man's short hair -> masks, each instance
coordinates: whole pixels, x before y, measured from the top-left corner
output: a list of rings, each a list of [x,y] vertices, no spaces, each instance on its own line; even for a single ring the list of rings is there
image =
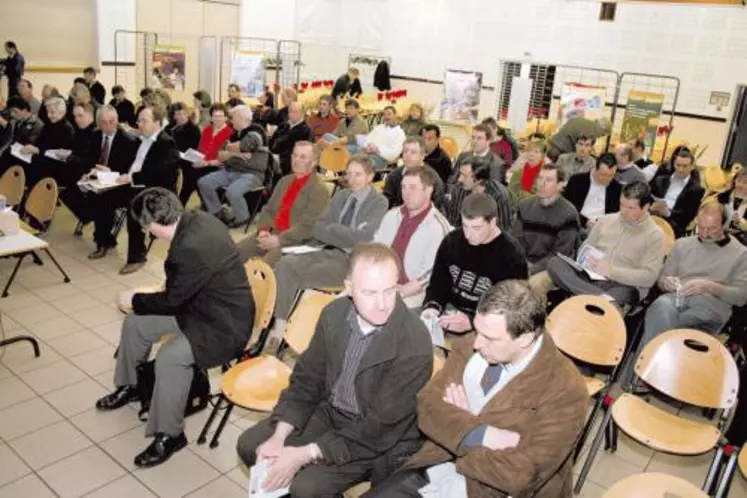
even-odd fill
[[[382,112],[384,112],[388,110],[391,110],[395,116],[397,115],[397,111],[395,107],[391,105],[389,105],[385,107]]]
[[[319,99],[319,102],[324,101],[325,101],[329,104],[332,109],[336,106],[336,102],[334,98],[330,95],[328,94],[324,94],[326,95],[322,95]]]
[[[552,163],[548,163],[543,165],[542,170],[545,171],[556,171],[556,176],[557,182],[564,182],[566,179],[565,170]]]
[[[729,213],[726,205],[719,202],[713,198],[711,198],[703,202],[700,206],[698,211],[698,215],[706,211],[718,211],[720,218],[722,226],[726,226],[728,221],[728,217]]]
[[[96,75],[97,74],[96,70],[92,67],[88,66],[90,67],[86,67],[83,72],[85,74],[92,74]]]
[[[360,105],[358,101],[355,99],[350,98],[345,101],[345,108],[353,106],[351,107],[353,107],[357,109],[360,109]]]
[[[425,154],[426,148],[425,140],[421,136],[414,135],[406,137],[403,143],[403,150],[405,145],[410,144],[418,144],[421,153]]]
[[[22,83],[23,83],[27,85],[29,89],[33,89],[33,85],[31,81],[25,78],[23,78],[19,80],[19,84]]]
[[[622,187],[622,196],[629,200],[637,200],[640,208],[652,202],[651,189],[647,183],[640,181],[634,181]]]
[[[118,118],[118,113],[115,107],[107,104],[100,107],[97,113],[97,119],[101,119],[104,114],[112,114]],[[91,112],[93,115],[93,107],[88,104],[86,106],[91,107]],[[85,108],[82,104],[80,107]]]
[[[347,71],[357,76],[361,73],[359,71],[357,68],[353,67],[352,67]]]
[[[363,244],[358,244],[353,250],[349,258],[347,274],[346,277],[349,278],[352,276],[354,269],[359,262],[366,261],[374,264],[378,264],[386,262],[392,262],[398,269],[400,265],[400,260],[395,250],[388,246],[380,243],[365,243]]]
[[[209,93],[204,90],[199,90],[193,93],[193,98],[198,100],[203,107],[210,107],[212,103],[212,100]]]
[[[74,86],[79,84],[84,85],[86,85],[86,82],[84,78],[82,77],[75,77],[73,83]]]
[[[47,99],[44,103],[45,107],[48,109],[52,108],[56,108],[59,113],[65,114],[67,110],[67,105],[64,99],[60,97],[54,97]]]
[[[695,163],[695,159],[693,154],[692,153],[689,149],[682,149],[674,156],[673,157],[673,163],[678,158],[690,159],[692,165]]]
[[[8,99],[7,104],[8,109],[15,109],[23,111],[31,111],[30,105],[25,99],[19,96],[15,96]]]
[[[299,146],[310,147],[312,148],[313,159],[315,164],[319,164],[320,157],[321,155],[321,151],[320,147],[316,144],[310,141],[302,140],[295,143],[294,148]]]
[[[245,105],[238,105],[230,108],[229,112],[230,116],[240,115],[243,118],[251,122],[253,118],[253,114],[252,109]]]
[[[491,116],[486,118],[482,120],[481,124],[487,127],[493,127],[497,128],[499,126],[497,120]]]
[[[76,103],[73,107],[73,109],[77,107],[77,108],[81,108],[85,113],[89,114],[93,117],[95,112],[93,107],[90,103],[84,104],[80,103]]]
[[[140,90],[139,95],[141,99],[144,99],[149,96],[154,94],[154,89],[150,87],[145,87]]]
[[[11,49],[17,50],[17,46],[15,42],[10,40],[5,42],[5,47]]]
[[[479,132],[483,133],[486,137],[486,139],[489,135],[489,132],[486,126],[482,124],[478,124],[473,127],[472,132]]]
[[[441,130],[439,126],[434,124],[427,124],[422,127],[421,131],[421,135],[426,132],[435,132],[437,138],[441,138]]]
[[[161,123],[166,116],[166,110],[159,106],[151,105],[143,106],[138,115],[145,111],[145,110],[150,109],[152,114],[152,118],[154,122]]]
[[[489,194],[475,192],[466,197],[463,201],[460,212],[463,218],[470,220],[481,218],[487,221],[497,218],[498,212],[497,202]]]
[[[171,114],[175,113],[179,111],[187,111],[188,109],[187,105],[183,102],[176,102],[171,105]]]
[[[210,117],[216,111],[222,111],[227,117],[228,115],[228,108],[225,104],[218,102],[217,102],[209,106],[209,111]]]
[[[626,143],[622,143],[621,145],[620,143],[620,153],[626,157],[630,162],[633,158],[633,149],[631,145]]]
[[[117,94],[125,92],[125,90],[123,86],[121,85],[114,85],[111,89],[112,96],[113,95],[117,95]]]
[[[160,187],[153,187],[145,190],[136,196],[132,201],[130,211],[132,216],[143,228],[147,228],[151,223],[155,223],[165,226],[171,225],[177,222],[183,213],[184,209],[183,205],[177,196],[167,189]]]
[[[232,89],[235,90],[240,91],[240,87],[238,84],[232,83],[228,85],[228,89]]]
[[[410,168],[404,170],[403,178],[410,176],[414,176],[419,178],[424,187],[431,187],[435,189],[438,180],[436,175],[430,168],[426,167],[420,167],[416,168]]]
[[[617,167],[617,160],[614,154],[607,152],[602,154],[598,157],[595,165],[595,169],[599,169],[603,165],[609,168]]]
[[[593,144],[594,146],[596,140],[594,137],[586,135],[587,134],[582,134],[578,136],[576,140],[576,144],[580,143],[581,142],[590,141],[592,146]]]
[[[359,153],[351,156],[347,162],[346,169],[352,164],[357,164],[361,166],[367,175],[370,175],[374,173],[374,166],[373,162],[371,158],[368,154],[364,153]]]
[[[487,158],[474,155],[467,157],[460,166],[470,166],[475,181],[482,184],[489,182],[491,170],[490,164]]]
[[[546,299],[540,294],[535,292],[526,280],[504,280],[489,288],[480,298],[475,312],[482,315],[497,314],[505,317],[507,333],[514,339],[524,334],[533,333],[540,335],[544,332],[546,317]]]

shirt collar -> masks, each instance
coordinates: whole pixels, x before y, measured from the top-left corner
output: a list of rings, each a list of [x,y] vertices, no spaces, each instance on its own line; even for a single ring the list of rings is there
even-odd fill
[[[671,176],[671,180],[670,184],[673,183],[685,184],[690,180],[691,176],[689,173],[687,177],[683,179],[679,177],[675,172]]]
[[[159,128],[159,130],[151,136],[149,137],[144,137],[142,134],[140,137],[141,141],[144,142],[149,141],[150,143],[154,143],[161,132],[163,128]]]
[[[357,192],[351,192],[351,197],[353,197],[359,202],[357,203],[361,203],[365,200],[372,189],[373,188],[369,186]]]
[[[540,335],[535,341],[529,354],[517,364],[504,363],[504,372],[514,377],[518,375],[526,369],[529,364],[535,357],[538,353],[543,343],[543,335]]]

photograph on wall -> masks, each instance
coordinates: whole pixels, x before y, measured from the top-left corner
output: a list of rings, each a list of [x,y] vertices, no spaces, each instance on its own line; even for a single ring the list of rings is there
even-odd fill
[[[658,126],[664,103],[665,97],[663,94],[654,93],[635,90],[631,90],[628,96],[625,113],[623,119],[620,142],[629,142],[633,140],[640,139],[644,140],[647,150],[652,150],[656,139]]]
[[[606,94],[606,88],[572,83],[564,83],[561,88],[559,111],[558,122],[558,126],[562,126],[567,120],[578,117],[584,118],[590,120],[596,120],[604,117],[604,110]]]
[[[264,53],[256,51],[237,51],[233,56],[231,68],[231,83],[237,84],[240,88],[242,95],[248,98],[258,98],[263,93],[265,86],[265,82]]]
[[[185,87],[185,64],[186,52],[184,47],[159,45],[154,48],[152,64],[151,86],[154,88],[160,88],[177,91],[184,91]]]
[[[440,119],[445,120],[475,124],[478,122],[479,101],[483,75],[479,72],[447,70],[445,74],[443,86],[444,95],[440,107]]]

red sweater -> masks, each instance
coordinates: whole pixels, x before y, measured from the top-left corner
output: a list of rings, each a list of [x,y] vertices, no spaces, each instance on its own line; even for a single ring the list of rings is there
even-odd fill
[[[203,130],[199,144],[198,149],[205,157],[205,161],[216,160],[218,153],[234,132],[233,128],[227,124],[217,135],[213,135],[213,128],[211,124]]]
[[[281,199],[279,208],[275,218],[275,228],[282,233],[290,228],[291,216],[291,211],[297,197],[302,189],[308,181],[311,175],[316,173],[312,173],[301,177],[296,177],[291,183]]]

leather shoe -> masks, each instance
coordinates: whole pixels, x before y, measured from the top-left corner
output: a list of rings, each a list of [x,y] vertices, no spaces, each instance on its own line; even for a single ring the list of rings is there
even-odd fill
[[[146,263],[144,262],[137,262],[135,263],[127,263],[120,269],[119,274],[122,275],[126,275],[134,273],[138,271],[144,267]]]
[[[170,436],[160,433],[156,435],[153,442],[141,453],[135,457],[134,462],[137,467],[153,467],[162,463],[169,459],[173,453],[185,447],[188,443],[185,435],[183,432],[176,436]]]
[[[92,260],[96,260],[104,258],[108,253],[114,249],[115,248],[109,247],[98,247],[97,250],[92,253],[88,255],[88,259]]]
[[[103,411],[109,411],[117,409],[127,404],[132,401],[139,399],[139,394],[135,386],[123,386],[117,388],[114,392],[99,399],[96,403],[96,408]]]

